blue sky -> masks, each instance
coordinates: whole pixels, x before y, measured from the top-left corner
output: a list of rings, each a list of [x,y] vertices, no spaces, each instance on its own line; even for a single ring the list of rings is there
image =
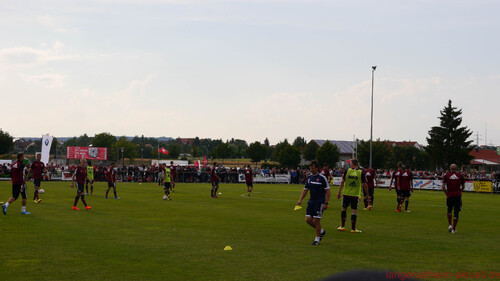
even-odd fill
[[[134,135],[184,137],[241,138],[250,142],[269,138],[272,143],[301,136],[307,138],[350,140],[354,136],[368,140],[370,131],[371,66],[375,64],[374,138],[397,140],[415,140],[423,144],[430,128],[438,124],[438,114],[450,98],[463,112],[463,124],[480,134],[480,143],[500,145],[500,127],[497,110],[500,99],[500,76],[499,1],[342,1],[190,0],[163,0],[15,1],[0,1],[0,92],[4,103],[0,127],[14,136],[36,136],[47,132],[58,137],[107,132],[117,135]]]

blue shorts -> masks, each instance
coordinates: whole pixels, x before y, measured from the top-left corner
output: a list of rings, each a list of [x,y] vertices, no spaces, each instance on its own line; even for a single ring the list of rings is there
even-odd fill
[[[307,207],[306,212],[306,216],[310,217],[317,218],[321,219],[323,211],[323,209],[324,201],[309,201]]]

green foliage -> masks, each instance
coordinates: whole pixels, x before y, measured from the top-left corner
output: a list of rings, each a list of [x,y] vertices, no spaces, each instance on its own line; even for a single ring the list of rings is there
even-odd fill
[[[4,132],[1,128],[0,130],[0,154],[4,154],[8,153],[12,150],[13,146],[13,138],[8,132]]]
[[[298,150],[302,150],[307,144],[306,140],[305,139],[305,138],[299,136],[294,140],[293,145],[294,146],[298,148],[300,149]]]
[[[135,159],[138,155],[137,148],[135,144],[127,140],[127,138],[123,136],[124,137],[120,137],[113,145],[112,144],[111,151],[116,152],[114,153],[119,152],[119,159],[120,157],[121,159],[122,155],[121,149],[124,148],[123,153],[123,157],[126,158],[130,159],[131,161]]]
[[[264,160],[267,154],[267,150],[268,150],[266,146],[257,141],[255,142],[250,144],[250,145],[246,151],[246,155],[251,159],[251,161],[256,163],[261,161]]]
[[[440,113],[440,125],[432,127],[427,138],[428,145],[426,149],[433,163],[438,167],[446,169],[453,163],[459,165],[459,167],[463,165],[468,165],[473,157],[468,154],[472,148],[471,144],[473,140],[468,140],[472,133],[467,127],[460,127],[462,120],[462,110],[452,106],[451,100],[449,100],[448,104]]]
[[[165,157],[172,159],[177,159],[179,156],[181,152],[181,145],[180,145],[177,143],[170,143],[167,147],[167,149],[169,153],[168,157],[166,156],[168,155],[160,154],[160,158]]]
[[[228,143],[221,143],[215,147],[212,151],[212,156],[215,158],[225,159],[230,157],[233,153],[233,151],[231,147]]]
[[[92,142],[92,146],[95,147],[103,147],[107,148],[107,159],[110,160],[116,155],[116,151],[112,150],[113,145],[117,142],[116,137],[107,132],[102,132],[104,133],[97,134],[93,137]]]
[[[411,146],[397,146],[393,148],[391,163],[390,167],[396,167],[398,162],[402,162],[406,166],[410,166],[413,171],[415,169],[420,170],[427,170],[430,168],[429,163],[429,159],[428,154],[424,151],[418,149],[418,148]]]
[[[192,148],[191,155],[194,157],[199,157],[200,154],[199,151],[198,147],[195,145],[193,145]]]
[[[316,161],[317,159],[320,165],[328,164],[329,167],[336,167],[338,162],[339,162],[340,156],[339,148],[334,144],[327,140],[317,151],[316,154]]]
[[[273,152],[274,161],[275,161],[279,162],[282,167],[292,168],[298,166],[300,162],[300,150],[296,147],[288,143],[287,139],[284,140],[284,141],[277,144]]]
[[[372,168],[376,169],[383,168],[389,168],[394,166],[391,165],[392,149],[386,142],[378,140],[372,142]],[[358,155],[358,159],[360,163],[363,167],[368,167],[369,165],[370,148],[370,144],[369,140],[365,141],[364,140],[360,140],[357,147]]]
[[[320,147],[316,141],[312,140],[304,147],[303,154],[304,159],[310,161],[316,158],[316,153],[319,148]]]

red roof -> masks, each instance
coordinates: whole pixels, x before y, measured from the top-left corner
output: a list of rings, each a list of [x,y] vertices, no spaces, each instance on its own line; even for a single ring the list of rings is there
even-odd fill
[[[497,151],[491,150],[479,150],[477,151],[474,149],[468,154],[474,157],[474,158],[475,159],[471,160],[471,164],[477,164],[479,159],[480,160],[484,160],[492,162],[496,164],[497,166],[500,162],[500,157]]]

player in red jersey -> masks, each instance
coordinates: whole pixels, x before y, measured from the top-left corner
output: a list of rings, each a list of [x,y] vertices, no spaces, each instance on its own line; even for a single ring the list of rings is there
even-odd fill
[[[171,185],[170,189],[175,193],[175,180],[177,173],[173,160],[172,162],[171,160],[170,165],[171,181]]]
[[[113,188],[115,199],[119,199],[121,198],[117,196],[116,189],[116,181],[117,175],[116,177],[115,163],[113,162],[112,161],[111,165],[107,171],[107,177],[108,187],[106,191],[105,199],[108,199],[108,194],[110,189]],[[161,164],[160,167],[162,167]]]
[[[413,186],[413,177],[410,166],[407,166],[405,170],[401,172],[399,179],[400,195],[402,199],[401,198],[401,202],[399,205],[399,210],[401,211],[402,200],[404,199],[405,205],[405,212],[410,212],[408,209],[409,202],[409,198],[414,189]]]
[[[374,189],[376,185],[376,175],[374,169],[370,168],[369,168],[365,170],[365,174],[366,180],[368,187],[368,194],[365,193],[367,192],[363,189],[362,188],[363,192],[364,198],[365,196],[364,203],[365,207],[364,210],[370,210],[373,208],[374,196]],[[370,197],[366,198],[367,194]]]
[[[397,197],[397,207],[396,211],[399,212],[401,211],[402,200],[401,197],[399,185],[399,178],[403,168],[403,166],[401,162],[400,162],[396,165],[398,165],[398,169],[392,173],[391,180],[389,188],[389,191],[391,191],[394,182],[394,187],[396,191]]]
[[[17,156],[17,161],[14,162],[11,167],[12,191],[12,196],[8,200],[2,207],[4,215],[6,215],[8,206],[18,198],[21,193],[22,199],[22,209],[21,214],[30,214],[30,212],[26,211],[26,207],[27,191],[25,182],[24,173],[25,165],[23,164],[25,158],[23,153],[19,153]]]
[[[330,183],[332,179],[328,165],[328,164],[325,163],[323,166],[323,169],[321,169],[320,174],[324,176],[327,180],[329,184]]]
[[[216,171],[217,164],[218,163],[214,162],[212,168],[210,172],[210,179],[212,187],[211,192],[211,198],[218,198],[217,193],[219,187],[219,183],[221,179],[217,174]]]
[[[86,209],[87,210],[91,209],[91,207],[87,205],[86,200],[85,202],[84,188],[86,179],[87,180],[91,181],[90,180],[87,175],[87,170],[86,163],[84,159],[80,159],[80,166],[77,167],[72,177],[72,182],[71,187],[73,188],[75,180],[76,178],[76,182],[77,194],[74,201],[74,206],[71,208],[74,210],[81,210],[75,206],[77,205],[77,204],[80,198]]]
[[[34,189],[35,189],[34,193],[33,202],[35,203],[39,203],[42,201],[39,197],[39,191],[43,177],[42,172],[48,172],[46,168],[44,163],[41,160],[41,155],[39,152],[36,156],[36,161],[33,162],[30,168],[26,177],[28,180],[30,175],[32,172],[33,177]]]
[[[447,217],[449,226],[448,231],[452,233],[456,233],[456,226],[458,222],[459,213],[462,208],[462,193],[465,187],[465,179],[461,174],[457,172],[457,165],[453,163],[450,167],[450,172],[446,173],[446,174],[443,178],[442,188],[447,197]],[[452,224],[452,211],[454,211],[453,218],[453,227]]]
[[[245,171],[245,180],[247,187],[248,196],[250,197],[253,190],[253,186],[254,176],[253,172],[250,166],[251,165],[248,165],[246,170]]]

